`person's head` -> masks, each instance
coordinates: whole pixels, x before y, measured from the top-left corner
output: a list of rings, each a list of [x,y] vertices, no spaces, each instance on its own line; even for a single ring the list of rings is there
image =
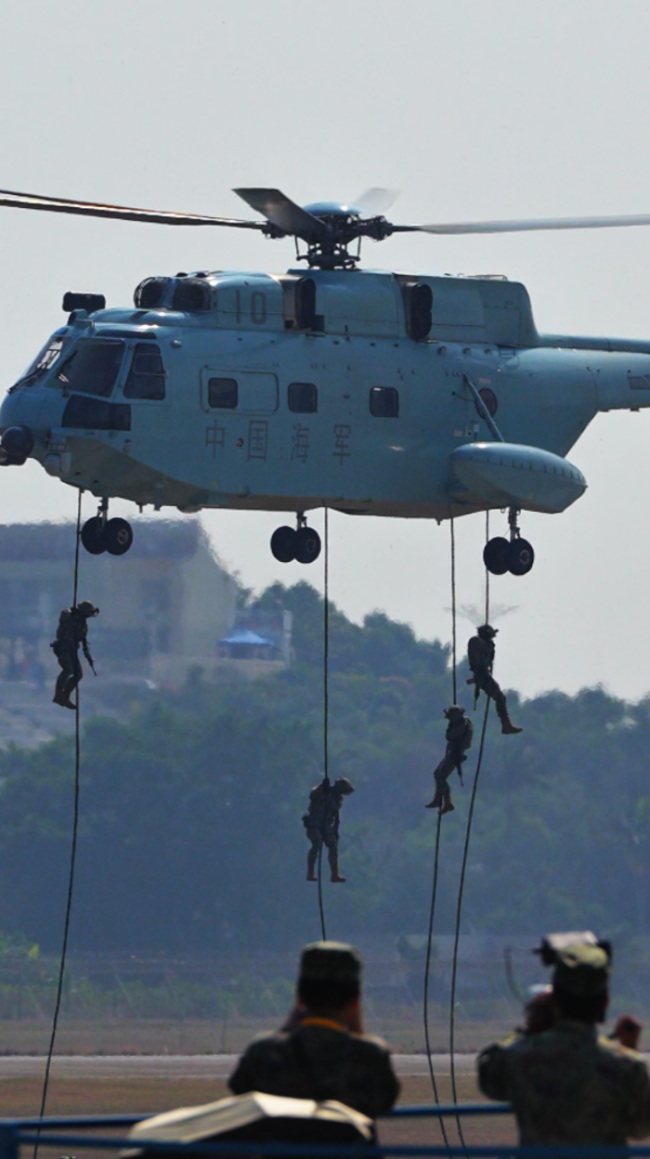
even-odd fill
[[[90,601],[85,600],[77,605],[77,611],[86,619],[99,615],[99,608],[95,607]]]
[[[610,956],[602,946],[581,943],[577,943],[556,951],[553,975],[553,997],[560,1018],[594,1024],[604,1021],[609,1000]]]
[[[478,627],[478,634],[481,639],[488,641],[492,641],[498,632],[498,630],[493,628],[490,624],[486,624]]]
[[[328,1015],[339,1014],[360,1002],[362,961],[358,951],[350,945],[331,941],[321,941],[306,946],[302,952],[298,980],[297,991],[299,1003],[309,1012]]]
[[[346,777],[339,777],[334,783],[332,787],[334,793],[340,796],[346,796],[355,792],[354,788],[351,782]]]
[[[457,722],[464,717],[465,711],[463,707],[456,705],[452,705],[443,711],[445,716],[450,722]]]

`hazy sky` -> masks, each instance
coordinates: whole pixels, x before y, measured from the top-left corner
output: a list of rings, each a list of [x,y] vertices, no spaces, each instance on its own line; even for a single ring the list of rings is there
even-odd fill
[[[276,6],[257,0],[116,1],[100,6],[74,0],[25,0],[4,7],[0,27],[0,187],[57,196],[246,217],[232,186],[277,185],[300,203],[329,198],[350,199],[371,185],[403,190],[390,216],[406,222],[650,212],[648,125],[650,106],[650,4],[631,0],[495,0],[284,1]],[[526,693],[602,682],[618,694],[636,698],[650,691],[650,511],[648,497],[650,414],[599,416],[570,454],[590,482],[586,496],[561,517],[523,515],[522,530],[537,549],[536,565],[529,577],[493,579],[494,601],[519,609],[503,620],[498,657],[499,677]],[[104,291],[110,305],[130,304],[135,285],[146,275],[207,267],[281,270],[292,263],[292,245],[238,232],[176,229],[2,210],[0,214],[0,384],[8,387],[63,317],[59,304],[65,289]],[[650,336],[650,228],[626,231],[480,238],[395,237],[379,247],[366,243],[365,264],[424,272],[504,273],[527,284],[542,331]],[[331,596],[356,620],[376,607],[410,623],[424,637],[449,638],[449,525],[331,516]],[[210,512],[204,518],[219,554],[253,588],[305,578],[321,587],[323,566],[277,565],[267,547],[277,516]],[[0,472],[0,521],[73,517],[76,494],[33,464]],[[483,516],[458,522],[460,604],[481,604]],[[496,513],[492,529],[503,533],[506,520]],[[134,514],[127,504],[114,504],[115,513]]]

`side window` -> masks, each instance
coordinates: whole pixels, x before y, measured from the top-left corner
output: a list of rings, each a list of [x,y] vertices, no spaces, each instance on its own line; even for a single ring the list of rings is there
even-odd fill
[[[128,398],[159,400],[165,398],[165,373],[159,346],[148,342],[136,344],[130,371],[124,389],[124,396]]]
[[[370,412],[373,416],[387,418],[398,417],[399,411],[399,395],[397,389],[390,387],[378,387],[371,388],[369,396],[369,406]]]
[[[298,413],[313,413],[317,412],[318,406],[318,399],[317,388],[314,384],[297,382],[289,384],[288,389],[288,406],[290,411]]]
[[[208,382],[208,404],[210,408],[231,409],[235,409],[238,404],[238,385],[236,380],[229,378],[210,378]]]

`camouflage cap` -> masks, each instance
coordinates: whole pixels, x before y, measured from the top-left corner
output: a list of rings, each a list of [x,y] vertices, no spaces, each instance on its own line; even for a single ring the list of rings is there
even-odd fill
[[[566,993],[583,996],[595,996],[606,993],[608,989],[611,969],[609,956],[602,946],[577,943],[556,951],[552,985]]]
[[[299,975],[299,981],[329,982],[360,981],[362,969],[362,960],[358,951],[351,945],[333,941],[320,941],[306,946],[302,951]]]

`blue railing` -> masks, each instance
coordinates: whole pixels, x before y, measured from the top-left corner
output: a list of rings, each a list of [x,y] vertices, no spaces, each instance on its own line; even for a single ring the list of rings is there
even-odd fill
[[[0,1159],[20,1159],[22,1147],[119,1151],[126,1148],[187,1156],[238,1156],[301,1157],[305,1159],[369,1159],[384,1156],[402,1156],[417,1159],[444,1157],[451,1159],[617,1159],[639,1157],[650,1159],[650,1146],[597,1146],[579,1147],[517,1146],[497,1143],[488,1145],[335,1145],[271,1142],[234,1142],[191,1144],[127,1138],[126,1131],[149,1116],[141,1115],[115,1115],[0,1119]],[[385,1118],[389,1121],[411,1118],[466,1118],[512,1114],[508,1104],[459,1104],[436,1106],[405,1106],[396,1108]],[[103,1132],[110,1131],[125,1132],[110,1138]]]

